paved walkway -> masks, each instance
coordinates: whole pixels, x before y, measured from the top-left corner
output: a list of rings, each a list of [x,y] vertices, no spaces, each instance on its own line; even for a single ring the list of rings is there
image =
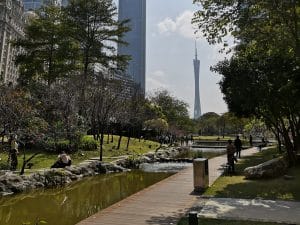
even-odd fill
[[[151,224],[164,225],[176,224],[179,218],[183,216],[200,198],[192,193],[193,189],[193,169],[191,165],[188,168],[172,176],[137,193],[109,207],[78,223],[78,225],[147,225]],[[212,184],[222,173],[221,165],[227,162],[226,155],[218,157],[209,160],[209,176],[210,184]],[[243,155],[250,155],[257,152],[256,148],[241,151]]]
[[[222,165],[227,163],[227,157],[226,155],[222,155],[211,159],[209,161],[209,185],[212,185],[218,177],[222,175],[223,172]],[[256,147],[254,147],[249,149],[243,150],[241,152],[241,157],[252,155],[255,153],[259,152],[258,151]]]
[[[198,215],[199,217],[212,218],[230,219],[239,220],[245,220],[267,222],[273,222],[291,224],[300,224],[300,202],[284,201],[261,200],[259,199],[243,199],[221,198],[210,198],[204,205],[204,206]]]
[[[191,166],[186,169],[131,196],[107,208],[77,224],[80,225],[135,225],[158,224],[165,225],[176,224],[179,218],[186,213],[196,200],[197,196],[191,195],[191,191],[193,190],[192,175],[192,168]]]

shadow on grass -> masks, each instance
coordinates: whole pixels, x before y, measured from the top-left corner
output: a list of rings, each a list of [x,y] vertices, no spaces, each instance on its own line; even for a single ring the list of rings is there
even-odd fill
[[[213,219],[212,219],[199,219],[199,225],[287,225],[285,224],[274,223],[262,222],[242,221],[225,220]],[[179,225],[188,225],[188,218],[183,218],[176,224]]]
[[[218,179],[211,188],[208,189],[204,194],[216,197],[244,198],[257,198],[270,199],[293,200],[300,200],[300,166],[294,168],[290,168],[287,174],[295,178],[291,180],[286,180],[282,177],[272,179],[250,180],[246,180],[243,174],[244,169],[250,166],[258,165],[259,164],[278,156],[276,149],[269,149],[258,153],[254,155],[245,157],[236,164],[236,174],[229,176],[223,176]]]
[[[164,213],[160,213],[162,214],[155,216],[153,216],[145,222],[148,224],[151,225],[164,225],[177,224],[177,223],[182,216],[184,216],[184,215],[188,209],[183,209],[176,212],[175,212],[171,215],[170,216],[168,212],[166,216]],[[170,207],[171,209],[171,206]]]

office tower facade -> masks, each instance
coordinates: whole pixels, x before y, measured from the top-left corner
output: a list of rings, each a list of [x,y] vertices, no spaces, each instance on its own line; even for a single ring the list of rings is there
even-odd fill
[[[12,41],[16,40],[16,39],[24,37],[24,16],[23,18],[24,10],[22,0],[1,0],[0,5],[0,83],[16,83],[18,75],[18,69],[14,62],[15,57],[20,50],[12,46]]]
[[[195,59],[193,61],[194,68],[195,84],[195,93],[194,110],[194,119],[196,119],[200,118],[201,114],[200,96],[199,80],[200,68],[200,60],[198,60],[197,55],[197,49],[195,46]]]
[[[53,4],[59,6],[63,5],[62,4],[62,0],[23,0],[24,7],[25,11],[33,11],[38,9],[44,5],[47,4]],[[65,0],[64,3],[65,5]]]
[[[123,40],[129,44],[127,46],[123,45],[118,45],[118,55],[127,55],[131,56],[131,60],[130,60],[126,74],[132,77],[135,83],[139,85],[142,91],[145,93],[145,79],[146,57],[146,0],[119,0],[119,21],[130,19],[129,25],[131,29],[125,36]]]

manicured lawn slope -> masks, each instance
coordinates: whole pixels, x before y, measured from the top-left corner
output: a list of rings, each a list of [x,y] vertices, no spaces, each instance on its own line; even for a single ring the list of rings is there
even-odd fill
[[[273,156],[277,153],[275,149],[270,149],[258,153],[252,156],[246,157],[238,162],[237,167],[237,174],[233,176],[222,176],[203,194],[216,197],[239,198],[258,198],[269,199],[292,200],[300,200],[300,165],[294,168],[290,168],[287,174],[296,177],[292,180],[286,180],[282,177],[272,179],[256,180],[246,180],[243,175],[243,171],[245,167],[253,166],[266,161],[273,158]]]
[[[119,136],[114,136],[114,140],[112,144],[111,139],[111,135],[108,144],[106,135],[104,139],[103,154],[103,161],[110,161],[115,160],[110,157],[116,157],[124,155],[130,155],[133,157],[150,151],[154,151],[159,147],[159,143],[151,141],[145,140],[140,140],[132,138],[130,140],[129,150],[126,150],[127,137],[122,137],[121,145],[119,150],[116,149],[118,141]],[[41,151],[42,152],[30,161],[33,165],[32,169],[50,168],[51,165],[56,161],[58,154],[54,153],[45,152]],[[94,157],[99,157],[99,149],[94,151],[86,151],[78,152],[71,154],[72,164],[77,164],[87,159]],[[8,156],[6,152],[1,152],[0,155],[1,160],[0,161],[1,164],[6,164]],[[23,154],[21,150],[18,159],[19,163],[17,168],[21,168],[23,159]],[[26,150],[26,158],[28,158],[38,150],[32,151],[34,150]],[[92,139],[92,136],[85,136],[84,139]]]

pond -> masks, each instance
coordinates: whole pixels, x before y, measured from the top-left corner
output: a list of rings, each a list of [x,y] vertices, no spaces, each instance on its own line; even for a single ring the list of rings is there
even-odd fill
[[[0,225],[21,225],[29,222],[33,225],[38,218],[46,221],[48,225],[73,225],[95,213],[155,183],[168,177],[174,173],[158,172],[146,172],[139,170],[135,170],[127,173],[100,175],[85,179],[63,188],[40,190],[32,192],[10,196],[0,197]]]

